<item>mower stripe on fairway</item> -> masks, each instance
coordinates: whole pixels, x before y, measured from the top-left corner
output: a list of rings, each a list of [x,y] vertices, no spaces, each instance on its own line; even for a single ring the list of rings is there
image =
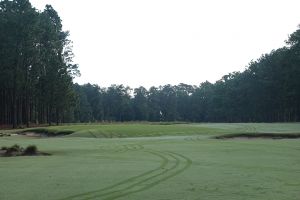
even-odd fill
[[[143,191],[152,187],[164,181],[177,175],[187,169],[191,165],[192,161],[188,158],[184,156],[177,153],[172,152],[168,152],[148,150],[143,150],[144,146],[137,144],[132,144],[130,145],[123,145],[122,147],[125,151],[134,150],[142,150],[142,152],[148,153],[158,157],[162,160],[161,161],[159,167],[149,171],[120,182],[116,184],[110,186],[99,190],[88,192],[76,195],[65,198],[62,200],[70,200],[93,199],[98,199],[111,200],[126,196],[135,193]],[[115,152],[122,153],[119,148]]]

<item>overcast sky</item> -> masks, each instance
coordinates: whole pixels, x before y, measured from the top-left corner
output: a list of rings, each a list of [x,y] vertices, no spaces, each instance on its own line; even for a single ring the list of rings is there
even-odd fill
[[[74,43],[75,62],[79,64],[82,76],[74,80],[81,84],[89,82],[105,86],[115,83],[137,87],[141,85],[147,87],[168,84],[177,84],[183,82],[189,84],[198,85],[206,80],[213,82],[230,72],[244,70],[247,64],[252,60],[256,60],[262,54],[283,46],[289,34],[295,31],[300,23],[300,0],[179,0],[87,0],[83,1],[73,0],[31,0],[33,6],[42,10],[46,4],[51,4],[57,11],[63,22],[64,30],[70,30],[71,39]]]

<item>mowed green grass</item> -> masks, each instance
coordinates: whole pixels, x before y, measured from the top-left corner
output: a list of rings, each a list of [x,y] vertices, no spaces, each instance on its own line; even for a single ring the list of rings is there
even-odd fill
[[[214,139],[210,136],[232,133],[300,133],[300,123],[278,124],[185,124],[163,125],[140,124],[76,125],[46,128],[54,132],[69,130],[75,132],[68,136],[52,138],[33,138],[22,136],[0,137],[0,146],[6,146],[17,144],[24,146],[31,144],[37,145],[40,150],[52,154],[52,156],[0,158],[0,175],[1,179],[0,194],[0,200],[29,199],[51,199],[55,200],[66,199],[121,199],[138,200],[142,199],[157,200],[177,200],[234,199],[238,200],[243,199],[280,200],[285,199],[298,200],[300,195],[300,139],[285,139],[281,140],[261,139],[246,139],[220,140]]]
[[[74,132],[70,137],[81,137],[104,138],[115,138],[138,137],[145,137],[179,135],[210,135],[220,133],[225,131],[225,129],[218,127],[210,127],[187,124],[166,124],[168,125],[152,124],[138,123],[134,124],[130,123],[117,123],[115,124],[85,124],[71,125],[57,126],[42,128],[29,129],[29,131],[44,132],[48,132],[52,133],[57,134],[65,132]]]
[[[56,134],[67,132],[74,132],[70,137],[81,137],[104,138],[115,138],[138,137],[172,136],[181,136],[194,135],[209,136],[226,134],[231,133],[300,133],[300,123],[222,123],[182,124],[164,124],[134,123],[118,123],[114,124],[76,124],[60,126],[54,126],[43,128],[25,129],[25,131],[48,132]]]

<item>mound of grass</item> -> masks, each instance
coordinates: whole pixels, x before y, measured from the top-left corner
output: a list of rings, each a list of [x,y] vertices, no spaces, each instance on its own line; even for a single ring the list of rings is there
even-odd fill
[[[220,133],[224,133],[223,129],[211,127],[204,127],[195,125],[185,124],[169,124],[167,125],[143,123],[125,124],[118,123],[116,124],[97,124],[85,125],[81,124],[47,127],[42,131],[47,132],[58,134],[65,133],[73,133],[68,136],[75,137],[79,137],[102,138],[119,138],[142,137],[147,137],[170,136],[174,136],[179,135],[183,136],[190,135],[206,135]],[[31,129],[27,132],[37,132],[41,129]]]
[[[221,139],[223,135],[231,134],[250,133],[248,134],[265,133],[284,134],[295,133],[299,133],[300,127],[300,123],[242,123],[193,123],[188,124],[177,122],[172,123],[166,122],[149,122],[145,123],[143,122],[139,123],[135,122],[136,123],[111,123],[71,124],[67,124],[59,126],[51,126],[40,128],[34,128],[10,131],[10,133],[15,133],[32,136],[41,137],[54,137],[59,136],[78,137],[101,138],[120,138],[143,137],[175,136],[190,136],[195,135],[212,136],[220,136]],[[279,138],[279,135],[275,136]]]

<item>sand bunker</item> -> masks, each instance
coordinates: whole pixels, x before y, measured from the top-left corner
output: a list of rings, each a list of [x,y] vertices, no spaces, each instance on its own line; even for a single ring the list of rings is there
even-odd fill
[[[230,134],[218,136],[214,137],[217,139],[259,139],[257,138],[266,139],[299,139],[300,137],[300,133],[239,133],[237,134]]]

